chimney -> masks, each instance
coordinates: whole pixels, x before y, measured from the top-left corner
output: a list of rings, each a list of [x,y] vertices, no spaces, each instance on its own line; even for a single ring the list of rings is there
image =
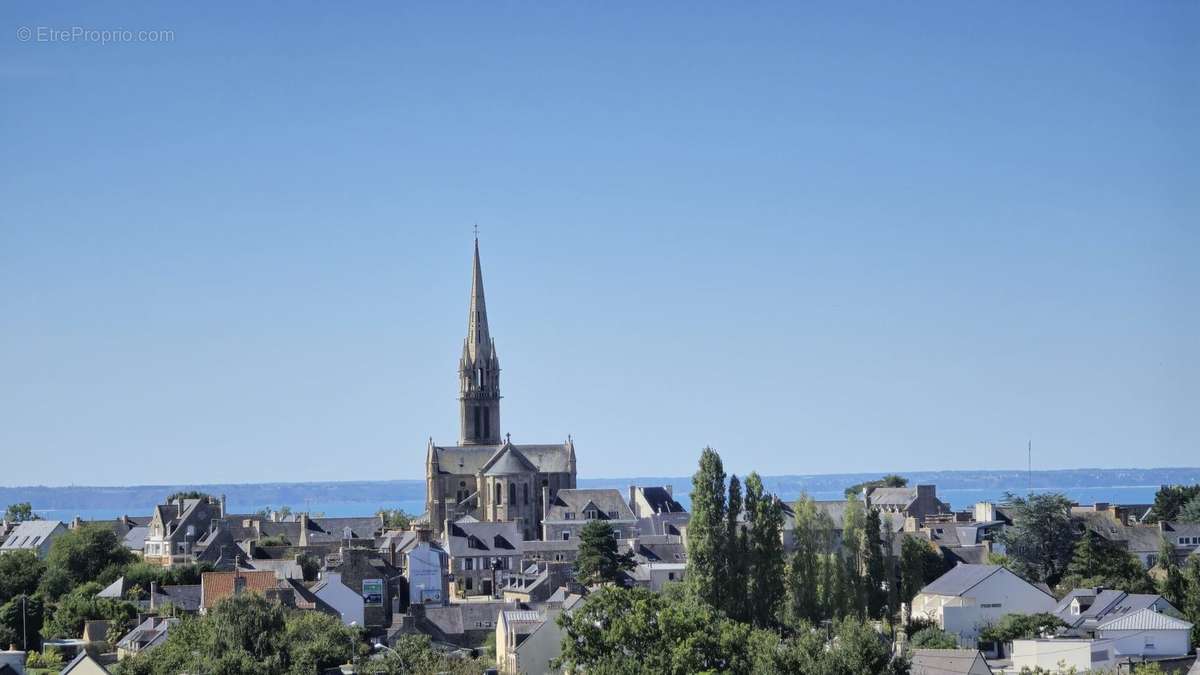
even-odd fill
[[[221,494],[219,502],[219,509],[220,517],[223,518],[226,516],[226,504],[227,506],[226,498],[226,494]]]
[[[308,512],[301,512],[299,518],[299,537],[298,546],[305,547],[309,545],[308,538],[309,517]]]
[[[640,516],[640,514],[635,497],[636,495],[636,486],[631,484],[628,488],[628,503],[630,507],[634,512],[636,516]]]
[[[673,498],[673,487],[671,484],[667,484],[664,486],[667,493],[667,494]]]
[[[150,595],[149,606],[151,610],[155,609],[156,603],[155,597],[158,593],[158,586],[157,582],[152,580],[150,583]]]
[[[542,486],[542,497],[543,511],[542,515],[543,519],[547,516],[551,505],[550,502],[550,490],[548,486]]]
[[[80,516],[76,514],[71,522],[71,529],[76,530],[80,529],[82,525],[82,520]]]
[[[396,546],[394,538],[390,538],[389,541],[389,562],[392,567],[397,567],[396,550]]]

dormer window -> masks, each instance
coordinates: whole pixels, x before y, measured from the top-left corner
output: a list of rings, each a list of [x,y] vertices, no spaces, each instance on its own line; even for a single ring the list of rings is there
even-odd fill
[[[615,511],[609,511],[608,510],[607,515],[609,519],[616,519],[617,517],[617,512]]]
[[[595,520],[598,516],[598,512],[594,509],[589,509],[585,511],[585,519],[590,520]]]
[[[575,513],[570,511],[564,513],[564,519],[567,520],[574,520],[575,518]]]

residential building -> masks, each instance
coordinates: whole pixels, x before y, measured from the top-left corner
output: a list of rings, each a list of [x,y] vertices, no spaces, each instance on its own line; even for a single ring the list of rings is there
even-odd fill
[[[109,675],[109,671],[95,658],[89,655],[87,651],[81,649],[75,657],[61,670],[59,675]]]
[[[576,460],[573,442],[569,436],[565,443],[536,445],[514,444],[507,435],[501,436],[500,409],[500,369],[495,343],[490,334],[479,254],[479,246],[476,238],[467,333],[459,363],[459,403],[460,433],[458,445],[438,446],[430,439],[427,448],[426,470],[427,492],[425,518],[438,537],[448,528],[447,524],[468,516],[484,522],[514,521],[524,540],[535,539],[541,531],[542,495],[547,489],[552,497],[561,489],[575,488],[576,482]]]
[[[170,629],[178,624],[180,620],[176,618],[151,616],[120,638],[116,645],[117,653],[119,658],[125,658],[149,651],[165,642]]]
[[[9,533],[0,544],[0,554],[20,550],[26,550],[34,553],[40,558],[45,558],[48,554],[53,540],[68,530],[60,521],[39,519],[20,522],[10,529]]]
[[[315,597],[335,610],[345,625],[365,626],[365,601],[361,593],[351,588],[342,582],[341,574],[337,572],[326,572],[318,582],[311,587],[310,591]]]
[[[633,538],[639,533],[636,517],[617,489],[562,489],[552,496],[547,488],[544,492],[546,508],[543,518],[543,539],[547,541],[577,541],[585,524],[593,520],[605,521],[610,525],[618,539]]]
[[[1157,594],[1131,594],[1120,590],[1100,588],[1079,588],[1071,591],[1059,601],[1052,612],[1067,625],[1066,634],[1073,637],[1096,637],[1096,632],[1099,626],[1107,621],[1146,609],[1178,616],[1182,616],[1165,598]]]
[[[273,571],[253,571],[233,570],[235,571],[206,572],[201,575],[201,612],[205,613],[223,599],[249,592],[256,592],[269,597],[273,595],[277,588],[277,579]]]
[[[562,629],[558,626],[557,619],[562,612],[571,612],[583,600],[580,595],[566,594],[561,603],[552,603],[539,610],[514,610],[502,612],[498,618],[495,635],[497,669],[506,675],[540,675],[559,672],[551,668],[551,662],[561,655]]]
[[[864,502],[869,507],[878,508],[881,512],[899,514],[905,517],[915,518],[918,524],[922,524],[931,515],[951,513],[949,505],[939,500],[936,495],[936,485],[918,485],[910,487],[880,487],[864,490]]]
[[[1026,581],[1007,569],[994,565],[960,564],[923,588],[913,599],[911,613],[912,617],[925,617],[935,622],[939,628],[957,636],[963,645],[971,644],[982,626],[998,621],[1004,614],[1015,613],[1028,614],[1053,611],[1056,604],[1055,598],[1047,591]]]
[[[219,500],[211,497],[193,498],[179,497],[156,507],[148,526],[148,533],[145,539],[143,558],[148,562],[167,566],[193,563],[202,558],[201,554],[215,539],[215,534],[220,528],[220,520],[225,517],[224,498]],[[222,556],[219,546],[213,548],[209,561]]]
[[[992,675],[992,671],[981,653],[974,649],[913,649],[911,658],[910,675]]]
[[[449,583],[450,555],[439,545],[430,540],[430,529],[421,529],[415,544],[404,553],[406,575],[408,583],[410,604],[446,604],[450,601]]]
[[[449,524],[449,529],[443,533],[442,548],[448,555],[451,590],[454,595],[462,597],[481,595],[492,596],[499,592],[499,582],[509,570],[520,570],[524,544],[518,524],[514,522],[480,522],[468,518]]]
[[[342,548],[338,556],[327,559],[325,575],[337,572],[341,583],[359,595],[362,601],[363,618],[358,624],[368,629],[380,629],[392,625],[393,609],[403,610],[408,604],[407,594],[400,594],[398,590],[402,582],[402,573],[373,548],[355,548]]]
[[[1130,613],[1112,617],[1098,625],[1095,632],[1098,643],[1106,643],[1110,646],[1114,659],[1121,660],[1131,657],[1140,658],[1187,655],[1190,651],[1189,637],[1194,624],[1152,608],[1145,608]]]

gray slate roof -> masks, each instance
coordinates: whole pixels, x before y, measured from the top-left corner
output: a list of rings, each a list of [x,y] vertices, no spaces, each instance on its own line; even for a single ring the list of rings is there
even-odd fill
[[[599,520],[625,520],[634,521],[635,517],[619,490],[615,489],[561,489],[553,499],[543,521],[566,522],[565,514],[569,512],[574,514],[574,520],[584,520],[584,512],[589,505],[594,505],[599,512]],[[616,513],[615,518],[609,516],[610,511]]]
[[[10,532],[0,548],[9,549],[30,549],[38,546],[54,533],[57,528],[63,527],[62,522],[55,520],[31,520],[18,523]]]
[[[459,474],[476,474],[505,444],[493,445],[461,446],[434,446],[440,473]],[[510,444],[538,471],[544,473],[569,473],[569,446],[565,444],[522,445]]]
[[[452,524],[444,534],[443,548],[453,557],[494,555],[519,555],[523,550],[523,538],[515,522],[481,522],[469,523],[457,522]]]
[[[1190,631],[1193,625],[1189,622],[1171,616],[1164,613],[1156,612],[1151,609],[1142,609],[1132,613],[1105,621],[1098,626],[1098,630],[1127,631],[1174,630]]]
[[[658,486],[638,488],[654,513],[674,513],[685,512],[683,506],[677,501],[673,497],[664,487]]]
[[[954,597],[961,596],[980,583],[1004,568],[994,565],[981,565],[959,564],[920,590],[922,594],[950,596]]]

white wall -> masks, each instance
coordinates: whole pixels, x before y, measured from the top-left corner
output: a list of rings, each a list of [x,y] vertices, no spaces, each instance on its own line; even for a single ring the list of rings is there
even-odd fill
[[[967,591],[962,597],[919,594],[913,600],[911,616],[916,617],[932,616],[942,629],[959,636],[961,644],[970,645],[984,626],[998,622],[1005,614],[1014,613],[1028,614],[1052,611],[1056,604],[1055,599],[1007,570],[1002,569]]]
[[[328,583],[315,592],[316,596],[334,608],[340,613],[343,623],[348,626],[355,622],[358,626],[364,626],[364,600],[360,594],[342,583],[340,573],[332,572],[326,572],[323,577]]]
[[[442,551],[432,548],[423,542],[407,554],[407,564],[409,587],[409,603],[416,604],[431,602],[444,605],[449,602],[445,555]]]
[[[1032,670],[1039,668],[1053,672],[1074,667],[1081,672],[1088,670],[1092,667],[1091,655],[1093,648],[1092,640],[1072,640],[1058,639],[1056,640],[1015,640],[1012,644],[1012,670],[1019,671],[1025,668]]]
[[[1189,630],[1156,630],[1154,631],[1097,631],[1097,638],[1111,641],[1115,651],[1118,655],[1175,656],[1181,656],[1189,653]],[[1146,638],[1151,638],[1152,647],[1146,645]]]

